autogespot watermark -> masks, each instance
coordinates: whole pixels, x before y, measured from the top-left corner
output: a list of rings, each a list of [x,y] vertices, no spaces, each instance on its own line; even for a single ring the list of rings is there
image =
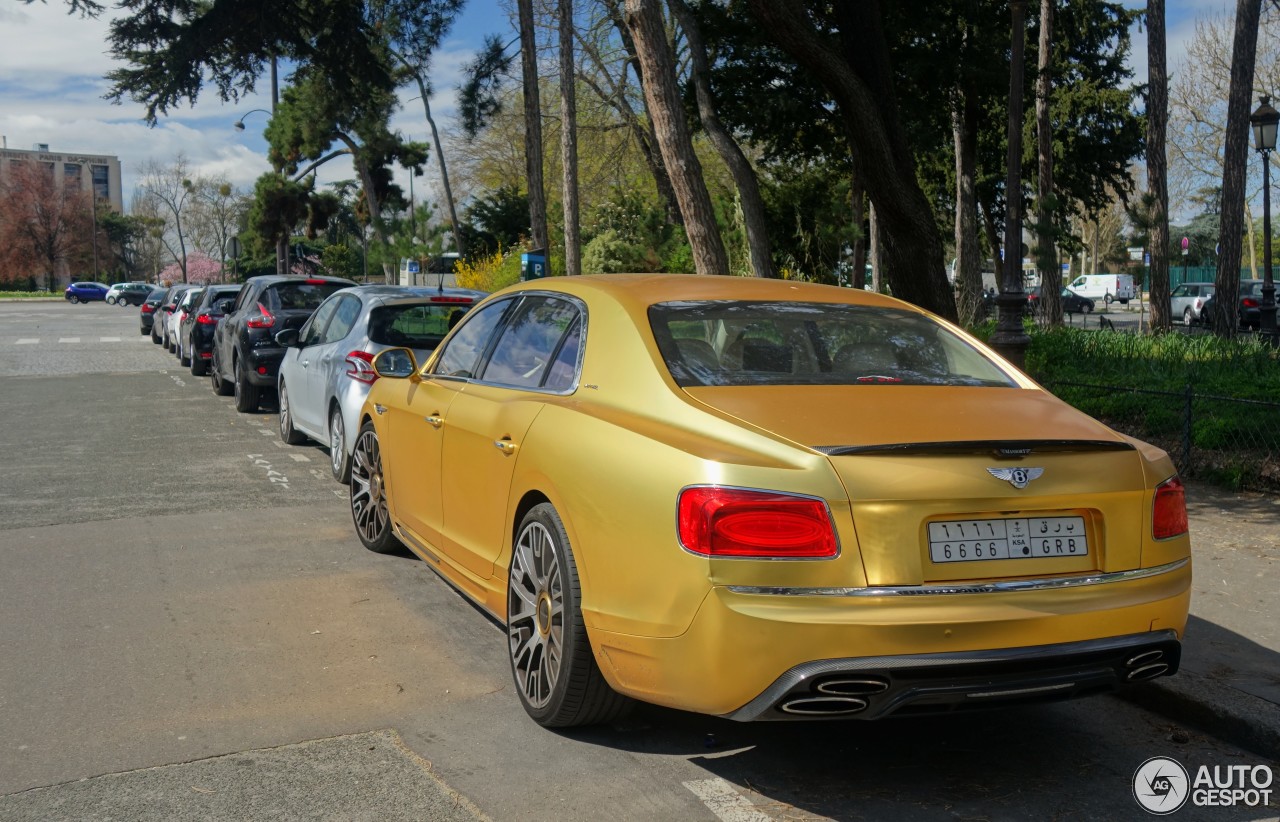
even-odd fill
[[[1189,802],[1195,807],[1265,807],[1271,802],[1274,774],[1271,767],[1264,765],[1199,765],[1193,777],[1181,763],[1169,757],[1154,757],[1142,763],[1133,775],[1132,788],[1134,798],[1143,809],[1154,815],[1169,815],[1179,810]]]

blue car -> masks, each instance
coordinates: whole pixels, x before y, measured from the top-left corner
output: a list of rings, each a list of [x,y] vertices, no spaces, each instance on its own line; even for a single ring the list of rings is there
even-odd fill
[[[73,282],[66,289],[64,295],[65,299],[72,303],[96,301],[104,301],[109,289],[107,285],[95,282]]]

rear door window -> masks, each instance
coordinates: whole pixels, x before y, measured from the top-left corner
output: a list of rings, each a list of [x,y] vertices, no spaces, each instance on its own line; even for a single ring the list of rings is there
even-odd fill
[[[573,302],[551,297],[533,296],[525,299],[503,331],[481,376],[484,381],[524,388],[541,388],[551,364],[561,350],[561,343],[579,318],[579,309]]]
[[[515,298],[509,298],[490,303],[466,316],[442,350],[431,371],[435,376],[469,379],[474,377],[484,355],[506,316],[520,301]]]

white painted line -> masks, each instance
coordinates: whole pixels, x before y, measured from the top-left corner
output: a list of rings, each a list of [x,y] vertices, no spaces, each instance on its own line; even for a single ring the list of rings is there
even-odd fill
[[[31,345],[39,343],[39,338],[21,338],[17,340],[15,344],[20,345]]]
[[[100,337],[99,340],[102,343],[121,342],[121,337]]]
[[[301,454],[290,454],[291,458],[295,461],[300,462],[310,462],[311,460],[308,456]]]
[[[80,343],[80,337],[65,337],[63,338],[59,338],[58,343]]]
[[[772,822],[771,817],[759,811],[727,781],[721,778],[704,780],[686,781],[683,785],[700,798],[705,805],[723,822]]]
[[[268,436],[274,436],[276,432],[272,429],[266,428],[260,428],[258,433]]]
[[[291,447],[281,440],[275,440],[273,443],[277,448],[284,449]]]

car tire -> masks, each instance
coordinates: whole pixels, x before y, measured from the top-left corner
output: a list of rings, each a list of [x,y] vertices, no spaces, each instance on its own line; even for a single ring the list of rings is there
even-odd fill
[[[216,345],[211,359],[210,368],[210,375],[212,387],[215,394],[221,396],[226,396],[233,393],[233,386],[223,379],[220,372],[220,364],[218,361]]]
[[[182,344],[180,339],[179,341],[177,355],[181,367],[189,367],[191,363],[191,358],[186,348]]]
[[[297,431],[293,426],[292,417],[292,411],[285,382],[281,380],[278,391],[278,425],[281,438],[285,443],[292,445],[301,444],[306,440],[306,436]]]
[[[1081,313],[1086,315],[1090,314],[1094,310],[1094,306],[1092,302],[1086,302],[1081,305]]]
[[[559,728],[602,723],[617,718],[629,708],[632,701],[613,690],[604,678],[592,652],[580,608],[581,592],[576,564],[564,525],[554,507],[545,502],[532,508],[522,520],[517,531],[508,572],[507,627],[509,658],[517,693],[528,715],[542,727]]]
[[[1191,327],[1194,323],[1194,317],[1191,307],[1184,308],[1183,319],[1183,324],[1187,327]]]
[[[204,376],[207,369],[207,362],[193,350],[188,356],[189,362],[189,369],[192,376]]]
[[[236,410],[243,413],[253,412],[258,410],[260,398],[259,388],[249,382],[248,375],[243,366],[243,361],[237,358],[233,365],[233,389]]]
[[[340,407],[336,405],[330,410],[328,429],[328,437],[330,452],[330,465],[332,474],[339,483],[349,484],[351,480],[351,456],[348,452],[345,443],[345,425]]]
[[[115,297],[108,297],[110,298],[105,298],[105,302],[110,305],[114,305],[117,301]]]
[[[391,553],[400,547],[391,527],[383,477],[382,464],[379,441],[373,424],[369,422],[361,427],[353,454],[349,495],[352,516],[358,537],[368,550],[382,554]]]
[[[162,342],[155,330],[154,323],[150,332],[151,340],[154,344],[158,345]]]
[[[80,301],[76,295],[72,294],[67,298],[73,304],[78,304]]]

